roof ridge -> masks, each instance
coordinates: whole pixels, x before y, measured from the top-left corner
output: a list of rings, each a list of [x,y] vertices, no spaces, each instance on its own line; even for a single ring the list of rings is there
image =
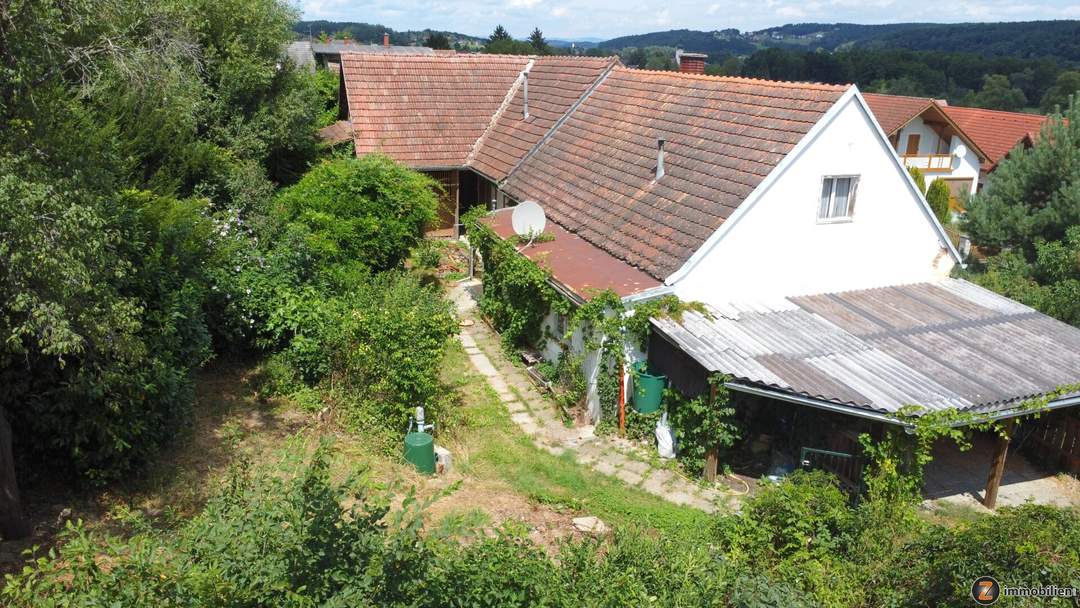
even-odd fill
[[[465,159],[464,166],[469,167],[473,162],[478,152],[486,142],[489,134],[495,127],[501,117],[510,105],[518,90],[520,90],[528,74],[535,65],[535,59],[530,59],[527,63],[520,71],[517,77],[508,89],[500,105],[493,114],[489,120],[488,124],[474,143]]]
[[[372,57],[383,58],[390,57],[396,61],[405,60],[409,61],[418,60],[426,60],[471,59],[488,59],[486,58],[525,61],[536,59],[539,56],[531,55],[494,54],[482,53],[459,53],[442,55],[436,54],[404,54],[396,55],[356,52],[341,52],[343,58],[347,56],[351,58],[361,56],[365,58]]]
[[[948,105],[946,106],[942,106],[942,108],[974,111],[984,113],[1000,114],[1018,116],[1029,118],[1047,119],[1051,116],[1044,114],[1012,111],[966,106]]]
[[[733,82],[792,88],[809,89],[833,91],[845,91],[851,88],[853,84],[831,84],[815,82],[791,81],[774,80],[748,77],[687,73],[683,72],[622,67],[615,66],[620,72],[658,75],[679,78],[717,82]]]

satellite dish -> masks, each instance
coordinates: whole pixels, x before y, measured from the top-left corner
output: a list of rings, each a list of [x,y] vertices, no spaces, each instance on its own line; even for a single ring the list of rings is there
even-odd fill
[[[533,201],[525,201],[513,208],[512,217],[512,226],[516,234],[521,236],[532,237],[543,233],[546,223],[546,216],[542,207],[537,203]]]
[[[954,151],[954,156],[958,158],[962,158],[966,155],[968,150],[964,144],[958,144]]]

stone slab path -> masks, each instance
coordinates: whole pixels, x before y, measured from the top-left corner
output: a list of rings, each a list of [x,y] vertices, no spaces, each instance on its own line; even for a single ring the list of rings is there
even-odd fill
[[[597,437],[592,426],[568,426],[557,412],[553,402],[538,391],[523,368],[508,361],[502,350],[498,336],[479,316],[476,303],[481,284],[477,279],[456,283],[449,292],[461,319],[471,320],[472,324],[460,328],[459,338],[473,366],[488,382],[502,401],[515,423],[541,448],[557,456],[571,450],[578,463],[602,474],[610,476],[674,503],[712,512],[724,507],[738,510],[739,502],[736,496],[716,488],[706,487],[679,474],[669,464],[665,466],[654,455],[620,437]]]

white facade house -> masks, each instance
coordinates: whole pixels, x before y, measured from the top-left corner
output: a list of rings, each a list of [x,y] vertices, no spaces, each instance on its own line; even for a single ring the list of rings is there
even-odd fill
[[[917,168],[924,174],[927,185],[938,178],[944,180],[950,188],[950,206],[955,213],[962,212],[964,199],[978,191],[982,168],[988,160],[988,156],[968,133],[961,128],[950,114],[944,101],[927,98],[871,94],[866,94],[865,98],[874,116],[881,125],[893,148],[905,166]]]
[[[821,120],[686,263],[664,282],[682,300],[710,303],[760,300],[937,280],[948,275],[958,259],[949,240],[856,90],[852,88]]]

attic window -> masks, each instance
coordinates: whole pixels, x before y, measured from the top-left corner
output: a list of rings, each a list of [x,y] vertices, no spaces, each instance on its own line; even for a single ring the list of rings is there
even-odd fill
[[[818,215],[819,222],[833,222],[850,220],[853,212],[858,176],[827,176],[823,178]]]

